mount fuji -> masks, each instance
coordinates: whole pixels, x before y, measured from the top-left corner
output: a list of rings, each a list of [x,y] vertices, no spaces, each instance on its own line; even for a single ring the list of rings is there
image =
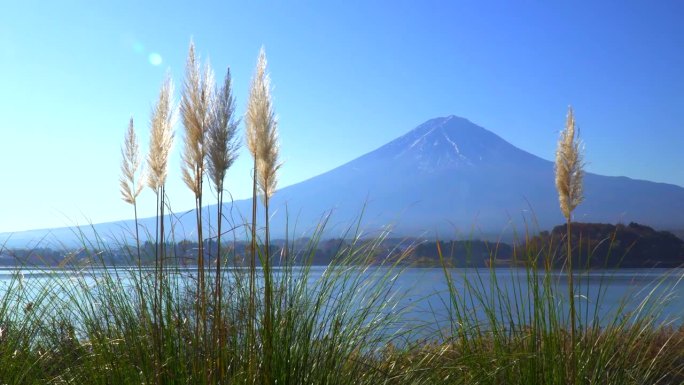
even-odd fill
[[[271,200],[273,238],[283,237],[287,222],[291,232],[295,223],[299,232],[293,236],[309,235],[326,214],[332,213],[326,236],[342,236],[348,227],[358,223],[362,229],[372,232],[390,225],[396,236],[438,236],[442,238],[493,236],[524,232],[527,224],[531,231],[545,230],[564,222],[558,206],[558,199],[554,183],[554,164],[514,146],[495,134],[463,118],[449,116],[429,120],[402,136],[373,151],[321,175],[278,190]],[[584,181],[585,200],[575,211],[574,220],[584,222],[636,222],[663,229],[684,229],[684,188],[675,185],[586,173]],[[226,204],[225,211],[231,213],[235,223],[244,223],[251,213],[251,198]],[[133,224],[129,221],[94,225],[94,229],[100,236]],[[13,242],[39,239],[45,235],[45,230],[14,233]],[[194,214],[180,217],[180,228],[195,229]],[[62,241],[73,234],[72,230],[52,229],[51,234]],[[142,223],[152,228],[153,219],[144,219]],[[207,211],[214,215],[216,207],[208,206]]]

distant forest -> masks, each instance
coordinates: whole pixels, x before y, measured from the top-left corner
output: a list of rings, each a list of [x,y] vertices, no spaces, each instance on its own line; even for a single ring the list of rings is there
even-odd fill
[[[650,227],[632,222],[627,225],[619,224],[571,223],[573,258],[573,265],[582,268],[618,267],[631,268],[644,268],[659,267],[670,268],[684,266],[684,241],[668,231],[657,231]],[[555,256],[564,254],[558,252],[556,245],[564,247],[565,243],[566,225],[556,227],[550,232],[543,232],[526,242],[526,247],[534,252],[540,253],[551,245]],[[563,262],[562,258],[555,258],[555,265],[559,267]]]
[[[377,248],[377,264],[392,262],[419,267],[449,266],[455,267],[517,266],[534,261],[540,265],[549,264],[554,268],[561,268],[565,262],[566,226],[562,225],[515,243],[489,242],[481,240],[461,240],[441,241],[412,238],[364,239],[356,242],[379,242],[381,247]],[[582,268],[646,268],[661,267],[670,268],[684,265],[684,241],[671,232],[659,231],[636,223],[624,224],[572,223],[573,265]],[[135,266],[138,262],[136,245],[130,246],[102,249],[58,250],[47,248],[21,249],[6,249],[0,253],[0,266],[28,266],[73,267],[100,265]],[[276,240],[272,242],[273,258],[274,265],[280,265],[286,258],[295,264],[327,265],[336,262],[335,256],[341,254],[352,244],[352,240],[340,239],[321,240],[313,248],[311,239],[302,238],[292,241]],[[198,243],[186,240],[179,242],[166,244],[167,253],[172,256],[165,261],[180,266],[195,266],[196,262]],[[249,243],[238,241],[222,246],[223,254],[231,257],[225,263],[230,266],[244,266],[248,264],[244,256],[248,254]],[[141,265],[148,266],[154,265],[155,245],[150,241],[140,245]],[[206,240],[204,247],[208,263],[215,263],[218,253],[216,241]]]

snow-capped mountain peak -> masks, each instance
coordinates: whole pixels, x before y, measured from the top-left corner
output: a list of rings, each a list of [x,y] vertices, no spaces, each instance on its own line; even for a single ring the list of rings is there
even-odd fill
[[[431,119],[413,130],[377,150],[390,156],[397,161],[413,163],[421,172],[435,172],[441,169],[446,169],[468,167],[484,163],[500,163],[508,157],[516,158],[522,156],[535,157],[516,148],[508,143],[498,136],[466,119],[452,115],[447,117]]]

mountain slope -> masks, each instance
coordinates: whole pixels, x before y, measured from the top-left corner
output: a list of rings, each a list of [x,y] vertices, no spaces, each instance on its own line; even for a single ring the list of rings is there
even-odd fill
[[[402,136],[375,150],[330,171],[297,184],[279,190],[272,199],[273,216],[272,225],[274,238],[283,237],[287,216],[291,231],[295,222],[299,228],[296,236],[310,232],[326,213],[333,212],[328,236],[339,236],[362,214],[362,228],[371,231],[392,224],[397,235],[424,235],[442,237],[490,235],[524,230],[525,221],[535,229],[548,229],[563,222],[554,185],[554,164],[517,148],[493,133],[462,118],[450,116],[429,120]],[[583,222],[639,222],[658,228],[684,228],[684,187],[620,177],[611,177],[587,174],[585,178],[585,202],[576,209],[575,218]],[[232,212],[234,223],[243,223],[251,211],[251,200],[242,200],[226,206],[226,212]],[[122,226],[131,226],[130,222],[95,225],[98,234],[116,232],[121,233]],[[182,216],[180,228],[194,229],[193,215]],[[14,240],[40,236],[40,231],[14,234]],[[69,235],[63,230],[53,230],[53,236],[63,239]],[[143,220],[149,227],[153,221]]]

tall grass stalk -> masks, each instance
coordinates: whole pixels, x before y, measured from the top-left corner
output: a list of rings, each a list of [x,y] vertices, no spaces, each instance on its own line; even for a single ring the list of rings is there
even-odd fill
[[[573,266],[571,228],[572,212],[583,201],[583,159],[581,143],[576,134],[573,109],[569,106],[565,128],[561,133],[556,153],[555,171],[556,175],[556,187],[558,191],[561,210],[566,220],[567,239],[566,237],[567,251],[568,288],[570,311],[571,357],[570,356],[571,372],[575,370],[576,362],[574,353],[575,345],[576,314],[573,275]]]
[[[258,57],[255,74],[252,81],[246,117],[248,146],[254,158],[254,163],[256,167],[254,171],[254,188],[258,184],[263,199],[265,227],[265,235],[264,250],[261,256],[265,282],[264,295],[265,309],[263,327],[265,331],[265,349],[267,353],[264,374],[266,383],[270,383],[270,356],[272,352],[271,342],[272,326],[272,312],[270,304],[272,303],[271,264],[269,216],[269,205],[270,199],[275,190],[277,182],[276,173],[280,166],[278,162],[278,148],[277,121],[273,109],[271,97],[270,79],[266,71],[267,62],[264,48],[262,47]],[[252,243],[255,238],[256,190],[254,190],[253,202]]]
[[[226,173],[237,157],[238,144],[236,140],[236,134],[239,121],[235,119],[235,104],[232,87],[230,68],[226,73],[223,87],[217,92],[214,98],[215,102],[212,118],[208,133],[207,165],[210,177],[217,194],[217,245],[214,306],[215,310],[213,334],[220,350],[224,343],[223,329],[222,308],[223,303],[222,272],[223,257],[221,240],[222,236],[223,208],[224,184]],[[220,351],[216,356],[216,377],[220,378],[224,373]]]
[[[212,68],[207,64],[203,75],[200,70],[200,63],[195,56],[194,43],[191,41],[187,58],[185,79],[180,106],[180,113],[185,130],[184,143],[185,144],[182,156],[182,170],[183,180],[189,189],[195,194],[195,210],[197,225],[197,233],[198,247],[197,256],[198,278],[197,282],[198,304],[197,314],[200,320],[198,324],[199,331],[207,338],[207,307],[205,274],[204,247],[202,208],[202,190],[207,152],[207,133],[212,115],[214,88],[214,78]]]
[[[168,169],[168,162],[173,142],[173,127],[175,120],[175,116],[173,104],[173,82],[168,74],[160,90],[158,101],[152,111],[150,142],[148,161],[148,185],[154,192],[156,196],[155,254],[155,285],[153,307],[153,319],[155,326],[153,333],[157,347],[155,357],[156,378],[158,383],[163,382],[162,368],[163,364],[162,359],[163,355],[162,348],[164,344],[164,329],[163,304],[165,289],[164,285],[165,281],[164,266],[166,250],[165,243],[165,188]]]
[[[262,81],[264,70],[258,61],[256,71],[252,80],[245,119],[246,127],[246,135],[245,136],[247,147],[252,156],[252,204],[250,228],[250,266],[249,289],[250,295],[249,306],[250,332],[249,337],[250,343],[257,343],[254,339],[255,331],[254,323],[256,322],[255,303],[256,292],[255,288],[256,276],[256,266],[257,244],[256,232],[257,212],[258,155],[259,151],[258,146],[258,121],[254,120],[257,116],[250,116],[250,111],[256,111],[256,105],[258,101],[258,82]]]
[[[120,191],[125,202],[132,205],[134,213],[134,217],[137,265],[139,272],[139,282],[142,282],[142,273],[140,239],[137,206],[137,198],[142,191],[144,185],[143,180],[145,176],[144,170],[141,170],[141,164],[140,151],[137,136],[135,131],[133,118],[131,117],[129,123],[128,129],[125,135],[124,142],[124,146],[121,151],[122,155],[120,186]],[[141,315],[146,305],[145,298],[141,296],[140,299]]]

